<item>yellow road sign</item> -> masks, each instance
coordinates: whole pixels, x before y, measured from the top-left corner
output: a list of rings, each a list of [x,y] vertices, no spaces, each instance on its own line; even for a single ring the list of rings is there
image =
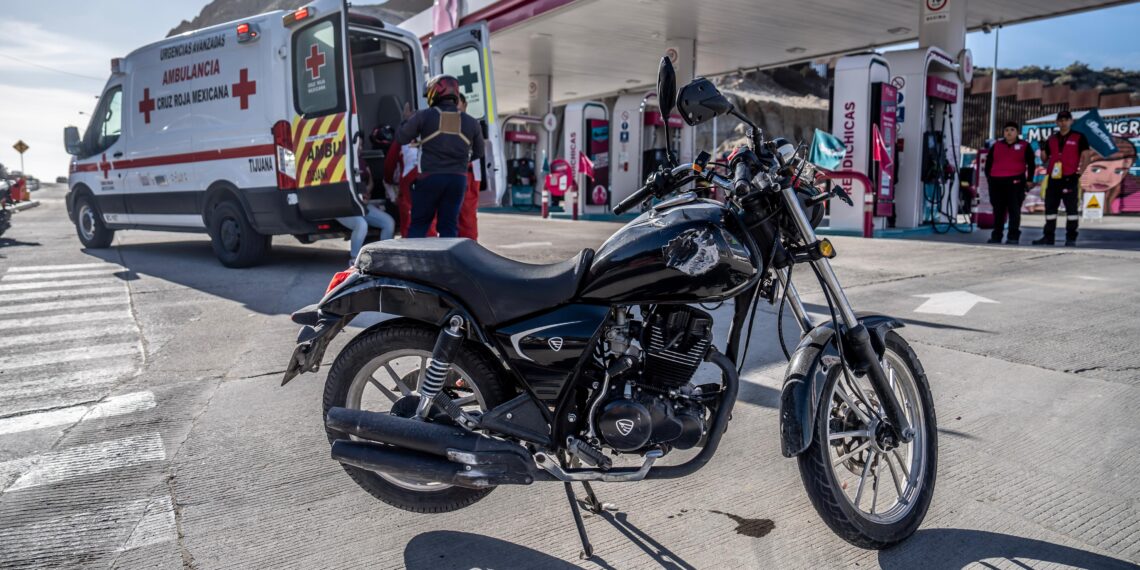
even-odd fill
[[[21,140],[19,140],[12,146],[16,151],[21,154],[25,153],[29,148],[29,146]]]

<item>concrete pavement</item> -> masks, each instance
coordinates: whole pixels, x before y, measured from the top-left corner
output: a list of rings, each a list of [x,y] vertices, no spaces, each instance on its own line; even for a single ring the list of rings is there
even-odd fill
[[[278,385],[296,330],[287,313],[314,301],[344,260],[345,242],[299,246],[290,238],[275,238],[273,256],[264,267],[229,271],[216,262],[204,235],[120,231],[112,249],[84,252],[64,214],[61,188],[47,184],[37,196],[44,206],[17,214],[0,244],[0,567],[113,566],[117,567],[613,568],[896,568],[1031,567],[1130,568],[1140,561],[1140,423],[1140,352],[1136,348],[1140,234],[1114,233],[1114,249],[989,246],[934,240],[865,240],[837,237],[837,271],[857,309],[889,313],[909,322],[901,332],[914,346],[931,380],[939,422],[939,477],[933,505],[921,530],[903,545],[884,552],[861,551],[834,537],[809,504],[795,462],[779,455],[777,398],[785,364],[776,343],[774,307],[762,306],[739,405],[717,456],[701,473],[683,480],[599,485],[599,494],[621,510],[585,519],[599,557],[584,562],[560,485],[502,488],[468,509],[445,515],[416,515],[392,509],[359,490],[329,457],[319,410],[325,372],[305,375],[283,388]],[[481,242],[509,257],[537,262],[562,259],[605,240],[617,224],[545,221],[522,216],[488,215],[481,217]],[[818,319],[827,309],[807,271],[795,273],[797,284]],[[328,363],[359,326],[336,339]],[[785,317],[785,335],[795,339],[794,324]]]

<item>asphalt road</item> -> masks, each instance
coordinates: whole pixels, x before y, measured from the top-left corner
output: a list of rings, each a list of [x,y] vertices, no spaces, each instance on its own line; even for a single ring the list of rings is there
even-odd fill
[[[278,386],[296,331],[287,314],[316,300],[346,257],[344,241],[303,246],[279,237],[267,265],[232,271],[218,265],[204,235],[120,231],[112,249],[83,251],[64,212],[62,187],[49,185],[34,195],[43,205],[15,215],[14,227],[0,239],[0,568],[88,567],[157,568],[790,568],[1134,567],[1140,560],[1140,422],[1140,317],[1140,233],[1114,229],[1107,250],[974,245],[979,235],[918,241],[837,238],[837,271],[857,309],[899,315],[932,383],[939,423],[939,475],[933,505],[919,533],[897,548],[880,552],[859,550],[836,538],[815,514],[803,489],[795,461],[782,458],[778,445],[778,393],[785,364],[775,341],[775,310],[762,307],[740,402],[717,457],[702,472],[683,480],[598,485],[599,494],[620,510],[585,520],[599,556],[584,562],[561,485],[502,488],[468,509],[445,515],[414,515],[387,507],[359,489],[329,457],[320,414],[324,370]],[[482,242],[502,254],[529,261],[554,261],[601,243],[617,225],[489,215],[481,217]],[[801,291],[817,314],[826,310],[817,287],[798,274]],[[326,362],[359,330],[360,322],[331,347]]]

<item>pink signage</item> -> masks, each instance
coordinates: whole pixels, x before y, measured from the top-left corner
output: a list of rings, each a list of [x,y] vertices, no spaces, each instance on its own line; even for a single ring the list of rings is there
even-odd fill
[[[928,76],[926,93],[927,97],[934,98],[953,103],[957,102],[959,87],[957,83],[949,80],[934,76]]]

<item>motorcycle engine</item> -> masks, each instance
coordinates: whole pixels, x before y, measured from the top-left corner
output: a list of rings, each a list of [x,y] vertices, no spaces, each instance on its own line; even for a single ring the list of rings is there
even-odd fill
[[[612,386],[595,420],[599,435],[606,445],[620,452],[632,452],[653,446],[665,445],[679,449],[689,449],[700,444],[707,431],[706,406],[702,403],[705,387],[694,387],[690,382],[711,344],[713,318],[705,312],[685,306],[666,306],[652,313],[644,327],[641,342],[644,349],[644,366],[640,373],[631,373],[620,377],[621,381]]]

